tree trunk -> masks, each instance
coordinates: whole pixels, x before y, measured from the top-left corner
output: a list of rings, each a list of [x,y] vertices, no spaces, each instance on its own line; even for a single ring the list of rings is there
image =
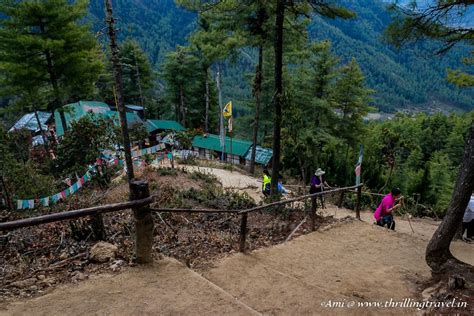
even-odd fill
[[[49,150],[48,141],[44,131],[41,124],[37,110],[35,108],[34,112],[37,123],[40,130],[40,133],[42,137],[47,153],[48,156],[49,154]]]
[[[208,133],[209,131],[209,118],[210,98],[209,79],[209,68],[206,64],[205,71],[205,118],[205,133]]]
[[[94,239],[95,240],[100,240],[105,241],[106,239],[106,232],[102,214],[95,214],[90,216],[90,223]]]
[[[14,208],[13,201],[12,201],[9,193],[9,189],[8,189],[4,180],[4,177],[0,175],[0,181],[2,185],[3,189],[3,190],[5,194],[6,206],[7,204],[8,209],[13,210]]]
[[[67,126],[64,112],[59,108],[63,105],[62,98],[59,91],[58,79],[54,69],[54,66],[50,50],[45,50],[44,53],[47,63],[47,70],[50,77],[50,82],[53,88],[55,96],[54,105],[54,109],[58,109],[60,115],[61,123],[62,123],[64,132],[67,130]],[[45,28],[44,24],[41,20],[39,23],[40,32],[44,34],[45,32]]]
[[[280,145],[282,113],[283,93],[282,73],[283,71],[283,29],[285,9],[285,0],[277,0],[275,27],[275,40],[274,44],[275,58],[275,93],[274,97],[275,113],[274,123],[273,142],[272,178],[271,185],[271,194],[274,198],[278,196],[278,180],[280,165]]]
[[[186,127],[186,118],[185,107],[185,103],[184,98],[185,100],[184,93],[184,88],[182,84],[180,86],[180,106],[181,122],[184,127]]]
[[[64,134],[68,128],[66,121],[64,112],[61,107],[64,105],[59,90],[58,79],[54,69],[54,66],[50,50],[46,50],[44,53],[47,63],[47,70],[50,77],[50,81],[55,95],[54,105],[54,109],[58,110],[63,128]],[[44,25],[40,22],[40,29],[41,33],[45,33]]]
[[[466,208],[474,188],[474,123],[470,126],[468,141],[466,145],[463,158],[449,207],[446,215],[431,239],[426,250],[426,262],[435,273],[444,271],[449,260],[454,258],[449,249],[451,242],[462,220]]]
[[[130,182],[134,177],[133,162],[132,162],[130,142],[123,94],[122,66],[120,61],[119,50],[116,39],[115,20],[113,16],[111,0],[105,0],[106,14],[106,22],[108,25],[108,33],[110,40],[111,57],[114,74],[117,98],[117,109],[119,113],[123,141],[124,145],[125,157],[129,185],[130,187]]]
[[[254,131],[253,129],[253,143],[251,155],[250,169],[250,173],[254,175],[255,169],[256,149],[258,136],[259,124],[260,109],[261,101],[261,92],[262,80],[263,72],[262,74],[263,58],[263,47],[261,44],[259,47],[259,51],[258,64],[256,70],[254,86],[255,106]]]

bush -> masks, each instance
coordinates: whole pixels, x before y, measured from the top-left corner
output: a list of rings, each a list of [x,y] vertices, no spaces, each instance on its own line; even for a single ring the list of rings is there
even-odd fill
[[[158,174],[162,176],[175,176],[179,173],[178,172],[177,170],[172,168],[167,167],[165,168],[159,168],[157,171]]]
[[[217,183],[218,181],[217,177],[210,173],[201,171],[199,170],[195,170],[197,171],[194,171],[190,174],[190,178],[195,180],[202,181],[203,181],[207,183]]]

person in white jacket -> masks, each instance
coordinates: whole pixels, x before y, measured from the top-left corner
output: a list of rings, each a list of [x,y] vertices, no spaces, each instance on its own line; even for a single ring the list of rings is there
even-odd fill
[[[465,230],[466,232],[466,241],[473,241],[474,235],[474,191],[473,194],[472,194],[464,215],[463,220],[463,235]]]

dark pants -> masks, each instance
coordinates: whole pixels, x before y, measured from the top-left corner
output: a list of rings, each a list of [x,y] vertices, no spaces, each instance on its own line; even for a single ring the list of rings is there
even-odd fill
[[[392,215],[386,215],[381,218],[381,220],[377,221],[377,225],[383,227],[386,225],[388,229],[394,230],[395,228],[395,222]]]
[[[318,192],[322,192],[322,189],[320,188],[316,188],[315,186],[311,186],[310,188],[310,192],[308,193],[313,194]],[[319,195],[319,196],[321,203],[322,208],[325,208],[323,195]]]
[[[466,232],[466,237],[469,238],[474,238],[474,220],[469,221],[471,222],[463,222],[462,226],[463,228],[463,234],[465,230]]]
[[[262,192],[264,195],[265,196],[270,196],[270,184],[268,184],[262,188]]]

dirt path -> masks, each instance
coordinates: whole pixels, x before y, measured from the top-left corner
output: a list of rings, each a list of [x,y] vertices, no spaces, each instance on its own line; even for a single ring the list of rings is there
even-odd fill
[[[116,276],[103,276],[74,285],[69,285],[42,297],[12,304],[0,311],[0,315],[61,315],[66,314],[81,315],[98,314],[102,315],[171,314],[239,315],[266,314],[286,315],[291,314],[349,314],[354,315],[416,313],[414,309],[391,308],[387,309],[361,307],[345,308],[327,307],[330,303],[356,304],[369,301],[384,302],[391,299],[395,301],[416,297],[415,285],[411,280],[428,278],[430,274],[424,260],[425,239],[418,236],[395,232],[362,222],[355,221],[338,225],[326,232],[317,232],[299,237],[291,241],[274,247],[258,250],[246,255],[240,254],[231,255],[200,275],[171,259],[166,259],[148,268],[131,268]],[[466,245],[471,247],[468,251],[474,251],[474,245]]]
[[[56,289],[53,293],[25,302],[14,303],[3,309],[0,304],[0,315],[120,315],[154,315],[158,314],[173,315],[179,315],[191,311],[196,314],[219,315],[227,314],[244,315],[250,315],[255,314],[253,310],[217,287],[212,285],[198,274],[188,269],[176,260],[167,258],[149,267],[128,268],[125,272],[115,276],[109,275],[101,275],[97,278],[88,280],[77,285],[69,285]]]
[[[256,178],[244,175],[236,171],[232,172],[228,170],[216,168],[204,167],[188,165],[178,165],[188,171],[198,171],[211,174],[217,177],[217,178],[222,184],[225,189],[232,189],[237,190],[240,192],[245,192],[248,194],[258,203],[262,200],[261,187],[261,183]]]
[[[396,231],[407,235],[416,238],[423,240],[427,244],[436,230],[440,222],[433,219],[425,218],[411,218],[409,221],[407,215],[401,216],[395,215],[396,227]],[[462,241],[456,241],[451,244],[451,250],[454,256],[461,260],[474,266],[474,244],[468,244]],[[354,211],[342,208],[340,209],[334,206],[329,206],[325,209],[319,210],[319,214],[326,216],[333,216],[337,218],[343,218],[347,216],[355,217],[355,213]],[[373,213],[371,212],[361,212],[361,220],[366,223],[370,224],[374,224]]]
[[[420,312],[412,308],[379,308],[362,306],[368,302],[382,304],[407,298],[420,300],[414,280],[428,279],[430,272],[424,260],[425,246],[440,223],[429,219],[412,219],[413,233],[407,220],[396,216],[397,228],[395,232],[373,225],[372,213],[362,212],[362,220],[339,224],[329,230],[301,236],[290,241],[273,247],[258,250],[245,255],[237,254],[231,255],[200,274],[187,268],[175,260],[167,258],[149,267],[128,268],[119,275],[102,275],[75,285],[66,285],[44,296],[0,307],[0,315],[91,315],[156,315],[194,314],[213,315],[247,315],[264,314],[343,315],[414,314]],[[258,202],[260,184],[255,178],[221,169],[187,166],[189,170],[199,170],[215,174],[225,187],[248,191]],[[453,254],[464,261],[474,265],[474,245],[456,241],[452,247]],[[323,215],[330,215],[339,218],[355,215],[353,211],[332,207],[318,211]]]

